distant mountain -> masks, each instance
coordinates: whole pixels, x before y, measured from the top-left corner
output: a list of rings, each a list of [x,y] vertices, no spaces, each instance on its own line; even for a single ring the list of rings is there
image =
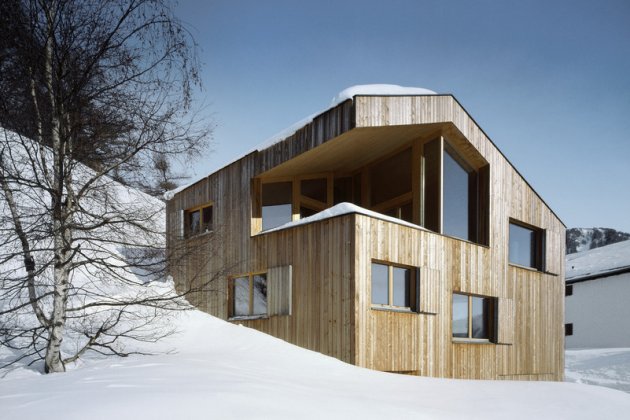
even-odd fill
[[[627,240],[630,240],[630,233],[623,232],[608,228],[571,228],[566,230],[566,253],[569,254],[588,250],[619,242]]]

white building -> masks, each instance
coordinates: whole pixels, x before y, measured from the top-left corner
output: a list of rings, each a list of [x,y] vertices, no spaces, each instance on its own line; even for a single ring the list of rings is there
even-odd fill
[[[630,240],[598,248],[569,255],[566,258],[565,328],[566,335],[565,344],[566,348],[597,348],[630,347]]]

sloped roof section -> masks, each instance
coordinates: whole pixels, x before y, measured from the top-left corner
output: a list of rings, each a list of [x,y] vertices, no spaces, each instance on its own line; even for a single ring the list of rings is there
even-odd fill
[[[566,257],[566,280],[568,283],[587,280],[630,271],[630,240],[629,240],[582,252],[570,254]]]

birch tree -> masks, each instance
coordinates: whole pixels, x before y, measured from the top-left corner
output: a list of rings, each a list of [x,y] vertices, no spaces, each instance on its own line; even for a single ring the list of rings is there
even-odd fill
[[[167,287],[145,285],[163,277],[165,260],[162,204],[129,187],[147,187],[155,167],[164,177],[164,169],[177,156],[193,157],[206,147],[209,130],[191,118],[192,89],[199,83],[194,41],[164,0],[9,0],[0,4],[0,121],[9,121],[14,131],[0,130],[0,279],[0,345],[15,351],[10,363],[23,359],[35,362],[43,359],[45,372],[64,372],[65,364],[92,350],[107,354],[128,354],[121,342],[122,336],[139,340],[155,340],[165,333],[154,329],[152,321],[164,311],[181,308],[185,304]],[[76,348],[63,347],[63,340],[73,334]]]

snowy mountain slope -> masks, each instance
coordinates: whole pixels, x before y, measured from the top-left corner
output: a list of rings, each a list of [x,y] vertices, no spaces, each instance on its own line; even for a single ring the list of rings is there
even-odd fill
[[[172,293],[172,287],[158,274],[163,257],[165,217],[164,204],[159,200],[132,188],[120,184],[108,177],[102,177],[94,182],[80,203],[81,211],[76,211],[73,220],[82,227],[91,225],[95,228],[75,229],[72,245],[76,251],[74,258],[76,266],[71,275],[69,306],[79,307],[97,301],[101,304],[114,304],[121,300],[130,301]],[[51,293],[52,287],[52,226],[50,213],[51,198],[47,191],[50,182],[46,177],[43,162],[51,162],[52,151],[29,139],[0,128],[0,149],[6,178],[20,213],[21,224],[27,234],[35,265],[39,272],[36,279],[38,296],[42,296],[39,302],[44,311],[49,311],[52,305]],[[13,309],[12,313],[0,314],[0,336],[5,344],[10,341],[14,346],[22,346],[31,341],[31,335],[20,336],[17,332],[28,326],[42,328],[35,319],[30,306],[23,306],[28,300],[25,284],[26,274],[22,249],[4,193],[0,192],[0,312]],[[116,313],[116,307],[108,310],[102,305],[74,312],[67,322],[66,333],[82,335],[103,325],[101,321]],[[76,193],[92,179],[95,171],[77,162],[67,162],[67,165],[75,165],[71,184]],[[0,367],[11,360],[17,354],[0,345]],[[66,340],[63,349],[73,355],[81,344]],[[41,336],[34,333],[40,349],[44,344]],[[160,280],[149,287],[145,286],[153,280]],[[141,318],[135,325],[143,324]],[[33,352],[42,354],[41,350]]]
[[[630,412],[630,394],[605,388],[569,383],[453,380],[405,376],[372,371],[349,365],[332,358],[294,346],[260,332],[228,323],[197,311],[180,314],[177,325],[183,332],[150,349],[176,350],[170,354],[151,356],[133,356],[123,359],[87,360],[79,367],[65,374],[42,376],[26,369],[15,371],[0,381],[0,404],[3,418],[12,419],[151,419],[360,419],[364,420],[389,418],[418,419],[622,419]]]
[[[629,240],[585,251],[567,255],[566,258],[566,272],[565,277],[567,281],[584,277],[614,272],[626,268],[630,268],[630,240]]]
[[[623,232],[608,228],[571,228],[566,230],[566,253],[569,254],[580,252],[608,245],[622,241],[630,240],[630,233]]]

